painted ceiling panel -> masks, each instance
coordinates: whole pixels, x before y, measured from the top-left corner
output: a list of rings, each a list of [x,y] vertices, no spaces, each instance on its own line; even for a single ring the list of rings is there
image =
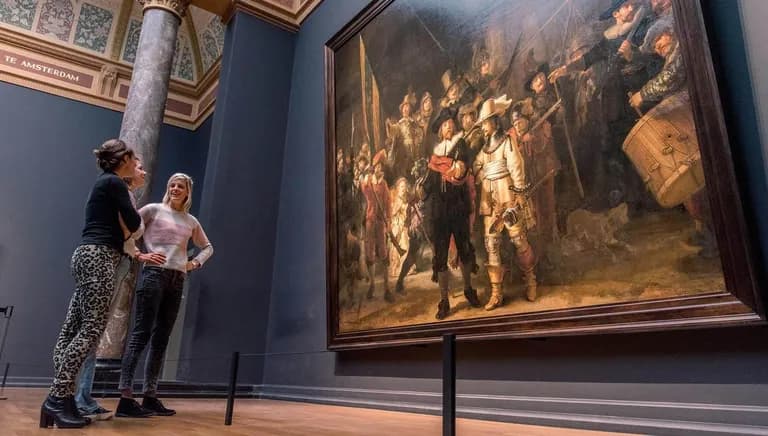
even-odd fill
[[[96,56],[131,64],[135,61],[142,20],[142,7],[137,0],[0,0],[0,26],[23,33],[30,37],[36,38]],[[194,83],[202,79],[220,57],[224,49],[225,27],[218,16],[192,5],[180,28],[172,70],[172,78]],[[298,15],[300,8],[311,3],[314,7],[322,0],[238,0],[247,6],[258,9],[260,13],[278,8],[283,10],[297,22],[288,24],[298,29],[299,21],[308,14],[308,8]],[[284,22],[286,14],[274,17],[280,22]]]
[[[142,11],[138,2],[133,0],[0,0],[0,27],[7,27],[58,44],[106,58],[114,58],[129,64],[134,63],[141,27]],[[196,47],[189,35],[189,27],[185,22],[180,26],[175,58],[173,64],[172,77],[191,82],[199,80],[215,62],[223,50],[224,27],[219,18],[208,12],[192,6],[186,18],[192,17],[200,48]],[[123,1],[131,1],[130,16],[125,24],[124,30],[120,31],[121,12]],[[204,73],[196,71],[197,58],[204,67]],[[113,42],[117,37],[118,45]],[[120,50],[113,54],[112,50]]]

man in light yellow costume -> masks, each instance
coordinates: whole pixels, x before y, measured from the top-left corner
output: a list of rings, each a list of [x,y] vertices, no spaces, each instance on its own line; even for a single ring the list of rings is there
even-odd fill
[[[484,309],[491,310],[503,305],[503,281],[506,270],[501,260],[500,249],[502,231],[506,231],[515,247],[517,264],[522,272],[527,286],[526,296],[529,301],[535,301],[537,285],[535,273],[536,258],[533,250],[527,239],[527,230],[535,224],[530,203],[525,195],[530,186],[527,182],[523,158],[518,147],[516,135],[511,136],[501,127],[500,118],[512,104],[505,95],[494,99],[488,99],[483,103],[476,125],[481,127],[486,143],[476,156],[473,167],[479,187],[479,213],[483,218],[485,237],[485,245],[488,255],[487,269],[491,286],[491,296]]]

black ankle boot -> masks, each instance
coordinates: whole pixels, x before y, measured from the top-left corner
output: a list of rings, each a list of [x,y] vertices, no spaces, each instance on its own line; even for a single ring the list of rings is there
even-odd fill
[[[153,411],[156,415],[161,416],[171,416],[177,413],[175,410],[166,408],[160,400],[155,397],[147,396],[143,397],[142,408]]]
[[[477,291],[470,287],[464,289],[464,293],[465,297],[470,305],[473,307],[479,307],[482,305],[481,304],[477,295]]]
[[[87,426],[87,421],[76,414],[74,406],[74,399],[72,396],[62,397],[56,397],[49,394],[41,408],[39,428],[45,428],[53,426],[60,428],[81,428]]]
[[[131,398],[121,397],[117,407],[115,415],[116,417],[137,418],[147,418],[152,416],[156,413],[141,406],[138,402]]]
[[[447,317],[450,313],[450,305],[448,299],[441,299],[438,305],[438,310],[435,316],[437,320],[441,320]]]
[[[393,295],[389,290],[390,289],[386,289],[385,292],[384,296],[384,300],[389,303],[394,303],[395,301],[395,299]]]

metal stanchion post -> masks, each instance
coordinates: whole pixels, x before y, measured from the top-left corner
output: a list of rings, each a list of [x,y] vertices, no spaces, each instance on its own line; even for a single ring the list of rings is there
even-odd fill
[[[6,363],[6,364],[2,380],[2,382],[0,385],[0,400],[5,400],[8,398],[4,396],[4,391],[6,384],[7,377],[9,372],[10,364],[10,362]]]
[[[442,375],[443,383],[443,436],[455,436],[456,420],[456,396],[455,383],[456,375],[455,352],[455,334],[445,334],[443,337],[443,371]]]
[[[2,362],[2,358],[8,332],[11,317],[13,313],[14,306],[8,306],[4,307],[0,307],[0,313],[4,316],[5,320],[3,328],[3,334],[2,341],[0,341],[0,362]],[[8,399],[3,395],[10,363],[6,363],[6,366],[2,382],[2,386],[0,388],[0,400]]]
[[[238,368],[239,362],[239,352],[233,352],[231,360],[230,380],[228,392],[226,411],[225,418],[225,425],[232,425],[233,409],[236,389]]]

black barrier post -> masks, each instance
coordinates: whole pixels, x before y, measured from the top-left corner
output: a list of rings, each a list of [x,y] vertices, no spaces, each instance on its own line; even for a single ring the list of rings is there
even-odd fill
[[[8,333],[9,326],[11,318],[13,314],[14,306],[7,306],[3,307],[0,307],[0,313],[5,319],[3,329],[3,333],[2,340],[0,340],[0,361],[2,361],[2,357]],[[8,398],[3,396],[7,376],[9,369],[10,363],[7,363],[6,366],[5,371],[0,389],[0,400],[4,400]]]
[[[2,361],[2,357],[8,333],[9,326],[11,318],[13,314],[14,306],[6,306],[4,307],[0,307],[0,313],[5,319],[3,327],[3,335],[0,341],[0,361]]]
[[[3,395],[10,366],[10,362],[7,362],[5,367],[4,374],[2,379],[2,383],[0,385],[0,400],[5,400],[8,398]]]
[[[232,425],[233,409],[236,389],[237,377],[239,361],[239,352],[235,351],[232,355],[230,375],[230,381],[229,385],[226,409],[225,421],[225,425]]]
[[[455,334],[445,334],[443,337],[443,371],[442,375],[443,383],[443,436],[455,436],[456,418],[456,396],[455,383],[456,375],[455,352]]]

